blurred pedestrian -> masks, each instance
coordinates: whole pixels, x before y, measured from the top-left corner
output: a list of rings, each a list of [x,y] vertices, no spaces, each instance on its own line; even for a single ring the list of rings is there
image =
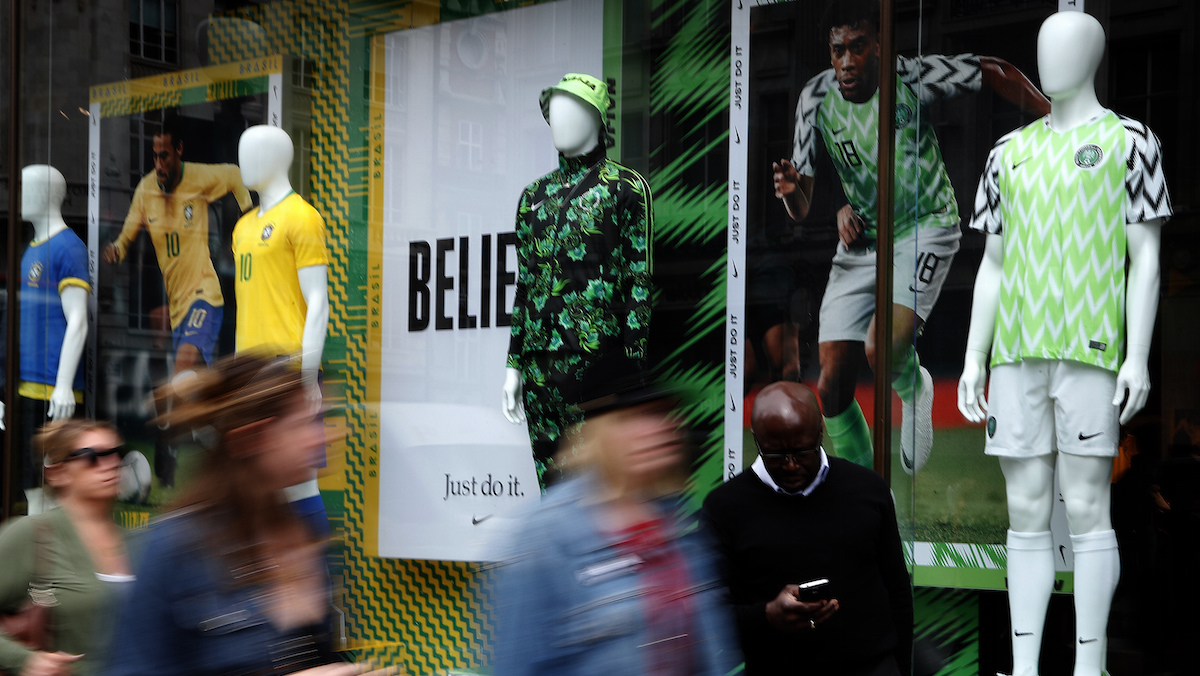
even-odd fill
[[[33,650],[0,632],[0,673],[28,676],[88,675],[98,672],[112,631],[111,619],[121,589],[133,581],[123,530],[113,521],[113,507],[119,492],[122,440],[108,423],[81,419],[62,419],[44,426],[33,440],[44,468],[45,486],[59,506],[37,515],[19,518],[7,524],[0,533],[0,612],[15,613],[29,597],[31,586],[54,597],[50,626],[50,652]]]
[[[364,670],[359,665],[341,664],[333,650],[331,585],[326,563],[326,544],[295,515],[282,495],[283,489],[304,479],[312,472],[312,461],[325,439],[320,418],[308,403],[300,373],[282,361],[242,354],[220,360],[209,370],[197,370],[195,377],[171,383],[169,420],[159,420],[179,429],[191,428],[207,447],[199,470],[173,512],[151,526],[132,593],[122,609],[108,674],[115,676],[320,673],[357,674]]]
[[[729,608],[723,604],[708,539],[692,518],[682,517],[686,510],[680,494],[687,471],[684,436],[672,413],[674,399],[637,376],[617,377],[611,369],[595,368],[585,382],[584,425],[563,447],[574,449],[567,480],[550,488],[541,506],[522,523],[515,538],[515,556],[500,569],[498,585],[498,623],[494,673],[498,676],[544,674],[652,674],[657,675],[726,674],[740,662]]]

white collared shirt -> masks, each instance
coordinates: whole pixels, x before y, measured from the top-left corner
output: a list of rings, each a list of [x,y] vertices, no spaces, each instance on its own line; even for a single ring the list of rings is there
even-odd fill
[[[768,473],[761,455],[752,464],[751,468],[762,482],[777,493],[785,495],[808,497],[825,479],[829,470],[829,464],[827,456],[822,447],[820,451],[820,466],[815,478],[807,487],[795,492],[790,492],[778,486]]]

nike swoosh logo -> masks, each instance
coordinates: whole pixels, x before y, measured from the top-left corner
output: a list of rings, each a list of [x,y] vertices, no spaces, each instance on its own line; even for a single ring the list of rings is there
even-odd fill
[[[837,130],[831,132],[833,136],[837,136],[839,135],[846,130],[846,126]]]
[[[148,223],[153,223],[157,220],[159,220],[156,218],[149,218],[148,221]]]
[[[1014,170],[1028,161],[1032,158],[1025,158],[1012,164],[1012,169]]]
[[[729,395],[730,399],[730,411],[735,411],[737,410],[735,402],[733,398],[732,394]]]
[[[735,144],[740,144],[741,140],[740,139],[740,134],[736,128],[735,129]]]
[[[1100,436],[1104,433],[1100,432],[1093,434],[1085,436],[1082,432],[1080,432],[1077,440],[1083,441]]]
[[[910,284],[908,288],[909,291],[912,292],[917,292],[917,289],[915,289],[913,284]]]
[[[1060,556],[1065,564],[1066,563],[1065,558],[1065,545],[1061,545],[1059,546]]]
[[[914,468],[908,457],[902,452],[901,459],[903,464],[906,469],[911,470]]]
[[[548,201],[548,198],[541,200],[533,205],[531,206],[531,210],[535,211]]]
[[[1094,638],[1088,639],[1079,638],[1078,640],[1079,644],[1086,644],[1098,641],[1098,638]]]
[[[1034,632],[1014,632],[1014,636],[1018,636],[1017,637],[1033,635]]]
[[[737,278],[739,275],[736,265],[736,262],[731,263],[733,269],[732,273],[732,277]]]
[[[477,525],[491,518],[495,514],[490,514],[481,518],[476,518],[473,514],[472,519],[472,524]]]

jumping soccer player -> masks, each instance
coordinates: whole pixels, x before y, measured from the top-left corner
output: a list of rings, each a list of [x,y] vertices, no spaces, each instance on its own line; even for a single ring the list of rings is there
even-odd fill
[[[813,197],[817,131],[823,139],[849,202],[836,213],[839,241],[820,312],[819,355],[821,370],[818,385],[826,425],[838,454],[861,465],[872,464],[870,429],[855,398],[857,351],[865,348],[868,361],[875,363],[874,327],[878,159],[879,17],[878,0],[847,0],[830,5],[828,37],[832,67],[810,79],[803,89],[797,105],[792,159],[773,163],[775,192],[794,221],[805,220]],[[892,386],[903,403],[902,456],[905,471],[911,474],[923,467],[932,449],[932,377],[920,364],[914,344],[939,295],[961,238],[958,207],[925,104],[986,86],[1029,113],[1043,116],[1050,104],[1019,70],[999,58],[968,55],[927,55],[914,59],[897,56],[894,248],[894,304],[891,348],[893,352]]]

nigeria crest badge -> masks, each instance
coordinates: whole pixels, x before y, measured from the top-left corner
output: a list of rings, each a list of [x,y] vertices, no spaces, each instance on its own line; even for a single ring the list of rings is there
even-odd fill
[[[1089,169],[1097,165],[1103,159],[1103,151],[1097,144],[1085,144],[1078,149],[1074,156],[1074,163],[1079,167],[1085,169]]]

